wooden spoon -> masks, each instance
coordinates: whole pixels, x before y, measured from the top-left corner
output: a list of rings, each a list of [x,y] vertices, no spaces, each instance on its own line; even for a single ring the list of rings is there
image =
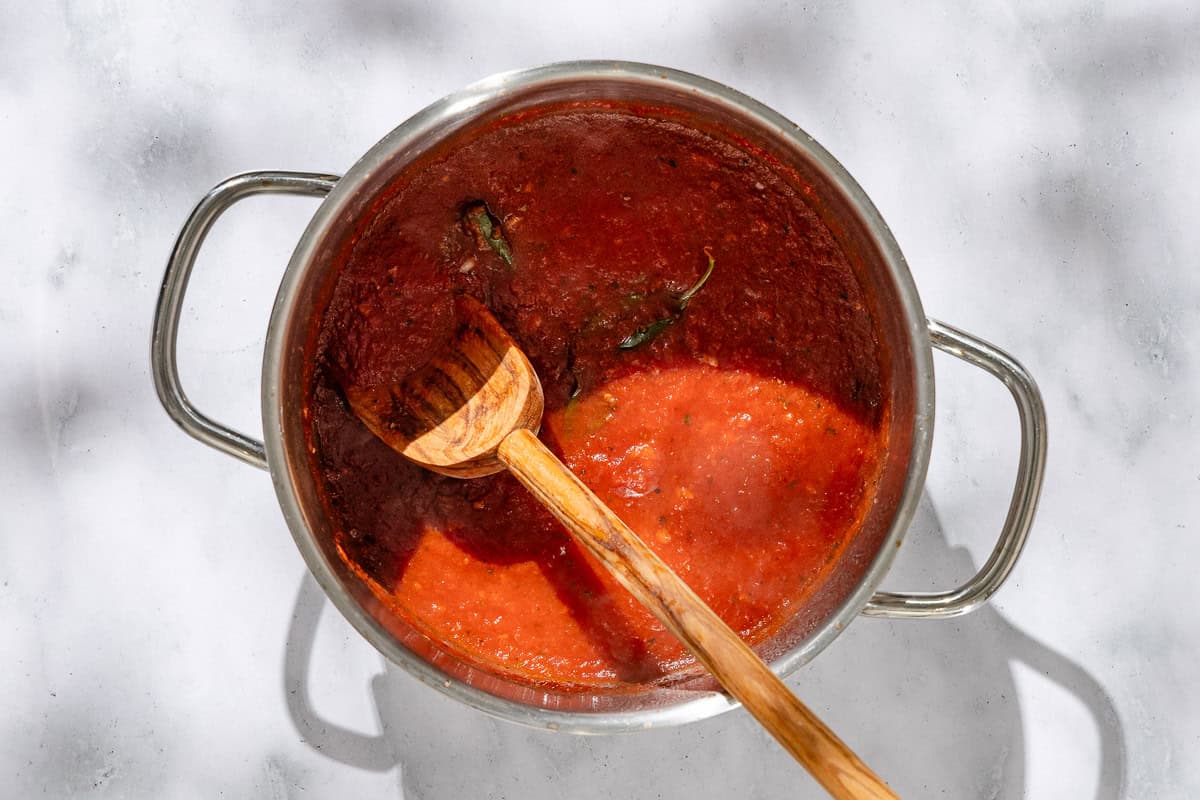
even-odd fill
[[[527,358],[485,307],[469,297],[456,299],[458,326],[450,345],[400,385],[363,390],[348,384],[343,388],[354,412],[373,433],[410,460],[442,474],[469,479],[509,469],[594,557],[600,560],[714,676],[835,798],[894,798],[898,797],[786,687],[762,660],[646,544],[537,439],[543,408],[542,386]]]

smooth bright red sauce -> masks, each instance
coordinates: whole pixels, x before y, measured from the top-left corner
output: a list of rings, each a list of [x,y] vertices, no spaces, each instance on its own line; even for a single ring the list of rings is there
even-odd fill
[[[349,251],[322,326],[317,367],[309,405],[315,464],[343,558],[387,606],[458,657],[484,670],[543,686],[594,691],[665,679],[692,662],[676,641],[569,538],[553,519],[507,474],[461,482],[410,465],[369,433],[350,413],[339,391],[344,382],[393,383],[422,364],[452,331],[454,292],[466,292],[484,301],[528,354],[545,387],[546,411],[541,437],[729,623],[755,644],[779,630],[820,586],[872,503],[887,424],[881,355],[863,294],[839,247],[792,183],[750,154],[680,123],[617,109],[575,107],[505,120],[401,178]],[[625,337],[670,313],[671,298],[694,283],[706,266],[705,247],[716,260],[713,275],[674,323],[640,348],[618,349]],[[482,200],[500,221],[514,258],[511,267],[462,222],[464,204]]]

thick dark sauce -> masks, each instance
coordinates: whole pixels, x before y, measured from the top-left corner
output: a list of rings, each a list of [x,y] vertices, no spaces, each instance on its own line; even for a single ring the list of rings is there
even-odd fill
[[[544,385],[547,408],[541,437],[735,628],[755,643],[779,629],[820,585],[872,501],[887,429],[883,371],[875,330],[860,287],[839,247],[795,185],[743,150],[680,123],[610,108],[571,108],[530,115],[498,124],[403,178],[349,251],[323,322],[309,409],[318,472],[343,558],[390,608],[457,656],[486,670],[541,685],[590,691],[661,679],[691,660],[653,618],[573,544],[556,522],[507,474],[463,482],[420,470],[377,441],[347,410],[339,386],[391,383],[424,363],[452,331],[454,293],[466,292],[485,302],[528,354]],[[484,202],[511,248],[512,264],[481,236],[465,211]],[[681,312],[677,298],[705,272],[707,249],[716,261],[712,276]],[[630,350],[620,342],[666,318],[671,320]]]

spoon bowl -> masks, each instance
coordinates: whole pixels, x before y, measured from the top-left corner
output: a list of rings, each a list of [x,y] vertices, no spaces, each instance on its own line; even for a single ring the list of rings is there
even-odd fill
[[[455,298],[457,326],[449,346],[440,350],[427,364],[395,386],[357,387],[347,381],[342,388],[355,414],[376,435],[408,459],[435,472],[459,478],[483,477],[507,469],[496,453],[504,439],[515,430],[523,429],[538,433],[544,406],[542,386],[526,356],[483,305],[466,295]]]

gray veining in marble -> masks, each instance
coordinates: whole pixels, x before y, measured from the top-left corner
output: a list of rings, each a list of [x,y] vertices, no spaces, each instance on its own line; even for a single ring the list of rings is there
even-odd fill
[[[665,63],[725,82],[779,109],[829,147],[872,196],[905,251],[929,313],[1006,347],[1029,367],[1044,389],[1053,437],[1044,500],[1027,552],[1010,583],[984,611],[955,621],[907,623],[862,619],[790,684],[908,798],[1191,798],[1200,796],[1200,616],[1194,571],[1200,556],[1200,225],[1200,12],[1190,3],[833,4],[456,2],[202,3],[22,3],[0,3],[0,138],[6,184],[0,206],[0,686],[0,797],[123,797],[665,798],[821,796],[815,785],[741,711],[683,728],[604,739],[548,735],[494,721],[455,704],[382,661],[329,607],[296,555],[266,476],[187,440],[161,413],[148,375],[149,324],[164,261],[181,220],[206,189],[231,172],[264,167],[340,172],[393,126],[441,95],[493,72],[564,59],[606,57]],[[282,267],[314,204],[270,198],[246,202],[219,224],[199,262],[181,328],[182,378],[199,407],[244,430],[258,431],[258,372],[266,318]],[[949,586],[984,560],[1005,510],[1015,458],[1015,415],[1002,387],[940,356],[934,460],[917,523],[887,585],[911,590]]]

